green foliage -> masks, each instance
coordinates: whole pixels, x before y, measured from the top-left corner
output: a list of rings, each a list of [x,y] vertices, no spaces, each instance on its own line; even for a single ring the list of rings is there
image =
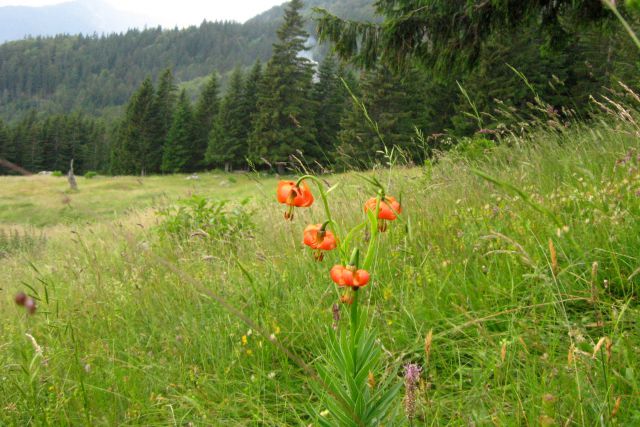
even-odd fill
[[[112,124],[91,120],[76,113],[63,116],[44,116],[42,105],[8,124],[0,123],[0,157],[31,170],[65,170],[73,157],[79,173],[89,170],[119,174],[150,174],[176,171],[193,172],[215,167],[230,169],[246,168],[247,159],[259,168],[273,167],[282,173],[288,166],[326,169],[327,164],[337,169],[367,168],[385,161],[385,156],[393,149],[409,162],[420,163],[436,149],[447,148],[439,136],[444,133],[455,139],[490,129],[499,137],[526,129],[534,122],[563,126],[574,117],[589,121],[593,115],[592,97],[609,96],[621,80],[631,88],[638,83],[636,48],[615,20],[601,19],[610,14],[599,2],[555,2],[553,6],[527,0],[521,7],[504,0],[463,8],[463,2],[428,2],[407,16],[414,3],[405,0],[392,7],[382,1],[375,5],[386,20],[380,24],[369,21],[361,26],[327,24],[326,31],[337,33],[326,39],[348,44],[351,37],[372,37],[373,46],[359,45],[365,49],[391,49],[357,77],[352,69],[329,55],[320,65],[315,76],[312,64],[300,55],[307,41],[304,7],[299,1],[265,14],[255,24],[277,30],[273,20],[283,12],[272,56],[264,70],[258,59],[249,73],[239,65],[233,74],[226,65],[211,73],[194,106],[193,142],[186,141],[190,132],[185,130],[180,145],[166,144],[176,110],[176,85],[185,71],[182,61],[173,69],[156,68],[154,60],[146,58],[158,80],[154,87],[150,75],[129,100],[125,114]],[[451,42],[428,51],[412,37],[399,47],[397,38],[414,31],[438,32],[437,38]],[[453,29],[468,21],[477,31],[468,50],[457,45],[471,36],[467,29],[439,31],[449,12],[454,12]],[[310,6],[327,6],[337,13],[362,10],[357,0],[339,5],[323,0],[311,0]],[[130,35],[163,45],[157,29]],[[36,57],[53,42],[47,38],[32,49]],[[214,31],[204,23],[192,36],[199,41],[199,31]],[[109,39],[129,44],[129,37]],[[396,69],[398,57],[404,65],[399,73]],[[176,32],[159,32],[171,39]],[[414,51],[402,51],[417,42]],[[350,95],[341,80],[345,81],[355,98]],[[584,23],[575,21],[583,13]],[[364,34],[348,32],[360,28]],[[221,101],[221,87],[227,88]],[[3,167],[1,173],[15,173]],[[628,21],[636,26],[633,14]]]
[[[325,386],[325,390],[313,382],[316,393],[323,397],[323,401],[331,416],[320,416],[316,419],[321,426],[328,427],[337,425],[351,427],[387,425],[393,405],[402,386],[396,375],[389,375],[381,381],[377,377],[372,380],[370,376],[381,371],[381,352],[374,333],[366,330],[366,322],[361,321],[356,328],[347,332],[343,327],[336,331],[329,330],[326,332],[328,353],[323,364],[317,367],[321,381]]]
[[[252,217],[252,211],[248,208],[249,199],[245,199],[237,203],[232,204],[227,201],[213,201],[201,196],[194,195],[190,198],[182,200],[176,205],[159,210],[160,223],[157,228],[161,236],[181,240],[185,240],[195,236],[210,241],[224,240],[228,241],[250,236],[255,226]]]
[[[494,141],[478,136],[473,137],[464,137],[457,141],[452,151],[456,154],[470,161],[476,161],[481,159],[490,154],[490,150],[496,147],[496,143]]]
[[[206,154],[206,162],[216,167],[224,167],[226,171],[238,166],[244,166],[248,150],[247,141],[249,130],[250,119],[247,115],[248,102],[243,99],[245,95],[245,83],[241,69],[236,68],[231,77],[229,87],[220,105],[220,109],[209,137],[209,142]]]
[[[151,79],[147,78],[131,99],[127,107],[126,114],[119,127],[111,155],[111,172],[117,174],[143,174],[158,171],[160,165],[156,163],[158,154],[157,149],[158,142],[155,138],[159,132],[154,127],[158,124],[154,108],[156,99],[155,91]]]
[[[0,370],[0,424],[7,425],[159,425],[191,422],[195,425],[306,425],[319,423],[306,414],[310,406],[325,414],[326,406],[310,392],[311,377],[277,348],[269,336],[312,366],[335,367],[324,354],[332,305],[338,294],[327,273],[340,258],[335,253],[318,264],[300,243],[304,225],[320,221],[321,203],[297,212],[294,223],[283,223],[281,207],[273,199],[274,179],[237,176],[238,185],[220,185],[220,177],[202,173],[200,180],[186,181],[184,176],[122,177],[87,181],[71,203],[80,213],[69,226],[59,213],[61,181],[46,177],[0,178],[0,217],[4,223],[28,224],[29,220],[48,225],[46,247],[32,256],[20,252],[0,260]],[[379,244],[380,257],[372,265],[372,282],[361,302],[376,336],[383,375],[375,375],[378,384],[391,377],[397,383],[402,364],[414,362],[423,366],[417,396],[415,425],[535,425],[551,421],[559,425],[637,425],[640,417],[638,345],[639,234],[640,214],[637,112],[627,105],[634,122],[620,115],[603,116],[596,124],[544,129],[505,141],[472,165],[505,186],[491,183],[472,171],[466,159],[444,153],[433,162],[429,178],[418,168],[381,169],[365,173],[391,185],[389,191],[402,196],[404,223],[394,223]],[[183,196],[187,190],[236,201],[248,195],[264,194],[246,206],[254,209],[252,238],[232,238],[235,258],[224,252],[229,243],[187,238],[191,230],[170,239],[150,230],[156,218],[148,216],[149,208]],[[350,228],[362,222],[363,185],[360,177],[350,173],[323,177],[330,183],[333,215]],[[244,325],[209,297],[209,292],[218,293],[266,332]],[[11,299],[20,290],[38,298],[38,312],[29,318]],[[399,395],[391,403],[391,425],[407,425],[401,418],[403,401]],[[425,354],[425,334],[434,329],[430,357]],[[45,354],[39,358],[25,333],[31,333]],[[560,228],[534,205],[547,209],[564,224]],[[557,254],[553,263],[548,244],[551,238]],[[353,244],[366,244],[365,236],[356,235]]]
[[[217,74],[213,72],[210,77],[196,104],[194,115],[195,126],[194,145],[191,160],[192,167],[196,170],[208,165],[206,158],[206,152],[208,148],[210,135],[219,112],[220,103],[219,96],[219,87]]]
[[[494,33],[508,34],[520,31],[522,27],[535,23],[548,41],[561,44],[566,33],[571,29],[608,16],[599,1],[589,0],[529,0],[523,1],[501,0],[480,2],[427,0],[403,0],[399,1],[377,1],[375,5],[376,13],[385,19],[381,24],[344,20],[321,9],[316,9],[320,40],[332,42],[341,57],[352,60],[367,67],[375,67],[380,59],[387,65],[404,67],[412,64],[414,60],[438,70],[444,75],[475,65],[484,42]]]
[[[93,171],[88,171],[84,174],[84,178],[89,179],[91,179],[97,176],[98,176],[97,172]]]
[[[413,138],[416,128],[423,132],[428,131],[429,107],[423,92],[425,86],[421,86],[424,76],[416,71],[408,72],[403,76],[395,75],[388,68],[382,67],[376,70],[364,72],[361,78],[359,90],[361,96],[354,94],[351,107],[343,117],[338,137],[340,143],[337,148],[339,156],[348,168],[366,168],[384,156],[385,149],[395,147],[404,152],[410,157],[419,157],[425,154]]]
[[[225,74],[238,64],[248,66],[257,58],[266,61],[270,55],[276,23],[271,21],[243,24],[232,22],[204,22],[200,25],[182,29],[151,28],[143,30],[134,29],[125,33],[102,36],[62,36],[26,40],[2,44],[0,48],[0,116],[13,119],[31,108],[41,109],[51,114],[81,110],[94,114],[103,114],[110,108],[124,105],[130,96],[148,75],[158,78],[169,65],[173,65],[178,81],[185,82],[208,75],[214,68]]]
[[[166,69],[159,78],[158,85],[152,107],[152,123],[151,138],[152,144],[149,162],[151,166],[147,169],[151,172],[166,171],[165,167],[164,148],[168,140],[168,134],[174,123],[175,115],[176,114],[177,88],[173,74],[171,69]],[[188,121],[188,134],[191,138],[191,119],[189,116]],[[186,99],[186,95],[184,91],[182,96]],[[184,103],[179,107],[184,109]]]
[[[340,121],[348,107],[349,94],[342,81],[351,86],[355,86],[355,78],[347,72],[343,67],[338,65],[333,55],[328,55],[320,65],[316,82],[313,87],[312,98],[315,110],[316,144],[322,149],[323,153],[333,154],[337,145],[337,139],[340,128]]]
[[[177,107],[172,118],[172,123],[167,135],[165,143],[163,147],[161,170],[166,173],[177,173],[191,170],[189,163],[192,153],[195,137],[194,118],[190,102],[184,90],[180,94]]]
[[[287,6],[283,23],[277,32],[278,40],[273,46],[273,55],[267,64],[259,91],[258,107],[250,140],[249,156],[254,163],[266,159],[270,164],[289,161],[289,156],[295,154],[319,158],[322,154],[315,143],[315,130],[313,118],[313,110],[309,108],[311,104],[312,77],[313,71],[310,61],[306,58],[299,56],[299,53],[306,50],[305,45],[308,35],[303,27],[304,21],[300,13],[303,3],[299,0],[293,0]]]
[[[0,157],[20,166],[29,171],[34,172],[45,170],[68,170],[70,160],[74,158],[74,165],[77,172],[82,173],[88,170],[105,171],[109,152],[106,129],[104,123],[78,113],[40,117],[33,110],[12,126],[0,124]],[[15,171],[7,170],[0,165],[0,173],[15,173]]]
[[[63,175],[63,173],[61,171],[57,170],[55,171],[53,171],[51,175],[54,177],[62,177]]]
[[[36,232],[31,232],[25,231],[0,229],[0,259],[19,253],[27,253],[42,248],[46,242],[46,240],[43,234]]]

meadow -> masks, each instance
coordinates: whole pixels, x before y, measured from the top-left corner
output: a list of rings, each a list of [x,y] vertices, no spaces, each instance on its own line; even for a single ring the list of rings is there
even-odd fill
[[[337,255],[331,253],[318,263],[301,243],[304,226],[324,220],[321,203],[296,211],[293,222],[283,220],[284,208],[275,201],[276,176],[212,173],[190,181],[185,175],[79,179],[79,192],[69,192],[64,177],[0,177],[0,402],[0,425],[316,425],[309,408],[325,413],[307,372],[272,342],[277,341],[312,368],[323,362],[339,291],[328,276]],[[369,329],[376,330],[385,368],[375,380],[402,382],[402,367],[410,362],[421,366],[414,425],[640,425],[640,338],[638,292],[640,281],[640,146],[633,116],[562,128],[541,129],[479,153],[454,150],[423,166],[406,166],[392,156],[364,177],[376,177],[402,202],[403,213],[377,242],[377,254],[363,298]],[[348,228],[363,220],[362,204],[376,192],[359,173],[324,176],[334,217]],[[19,290],[35,297],[38,310],[31,316],[13,302]],[[394,400],[389,425],[406,425],[401,395]],[[364,245],[368,237],[363,231],[353,241]]]

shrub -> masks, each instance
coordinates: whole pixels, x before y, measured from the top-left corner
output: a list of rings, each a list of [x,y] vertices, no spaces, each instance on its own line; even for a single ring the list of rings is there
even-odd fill
[[[53,171],[51,175],[54,177],[62,177],[63,175],[64,174],[60,171],[56,170],[57,171]]]
[[[84,178],[89,179],[91,179],[97,176],[98,174],[94,171],[88,171],[84,174]]]
[[[249,199],[245,199],[238,204],[232,205],[227,200],[213,201],[201,196],[194,195],[190,198],[179,201],[176,205],[160,210],[157,214],[163,219],[157,229],[163,237],[171,236],[181,239],[186,239],[193,236],[197,236],[209,240],[227,239],[241,235],[249,235],[254,228],[252,213],[248,207]]]
[[[496,147],[496,143],[489,139],[477,136],[472,138],[462,138],[453,149],[454,152],[470,160],[477,160],[483,157],[489,149],[490,150]]]

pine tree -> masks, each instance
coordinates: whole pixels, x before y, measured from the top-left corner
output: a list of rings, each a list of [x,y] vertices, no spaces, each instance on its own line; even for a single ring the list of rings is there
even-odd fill
[[[161,169],[166,173],[177,173],[185,171],[191,156],[192,145],[194,138],[194,118],[190,102],[184,88],[180,94],[169,132],[164,146]]]
[[[195,128],[194,143],[190,161],[188,165],[188,170],[192,171],[206,167],[205,155],[208,146],[210,134],[219,111],[219,87],[217,73],[212,73],[205,87],[200,96],[196,106],[194,116]]]
[[[307,158],[316,159],[322,155],[315,143],[315,133],[311,95],[313,69],[310,61],[298,55],[306,49],[305,45],[308,35],[304,29],[304,22],[300,12],[302,5],[301,0],[291,0],[285,10],[284,22],[277,32],[278,40],[273,46],[273,55],[267,65],[259,92],[258,111],[250,141],[250,157],[254,161],[264,158],[273,163],[287,162],[290,155],[300,152]]]
[[[426,125],[426,95],[422,89],[425,83],[420,73],[413,69],[405,71],[402,76],[393,73],[386,67],[382,66],[364,73],[361,79],[361,94],[344,116],[341,122],[342,129],[338,134],[340,143],[337,149],[339,156],[347,160],[347,167],[367,167],[375,161],[376,153],[383,152],[385,148],[398,147],[411,156],[421,156],[421,147],[417,147],[414,139],[416,127],[423,131]],[[366,117],[360,102],[364,104],[371,122]]]
[[[35,110],[31,110],[18,124],[14,136],[16,144],[18,148],[19,155],[16,163],[29,171],[37,171],[42,170],[42,145],[40,139],[40,127],[37,118],[37,114]]]
[[[126,109],[125,117],[119,128],[117,138],[112,151],[110,171],[116,174],[144,174],[150,171],[154,164],[152,163],[154,156],[151,151],[155,149],[154,139],[154,111],[153,106],[155,98],[153,84],[150,78],[146,78],[139,89],[132,97]]]
[[[245,126],[248,135],[253,128],[256,115],[258,111],[258,92],[261,85],[262,77],[262,64],[258,59],[254,64],[246,79],[242,96],[242,100]]]
[[[170,69],[166,69],[160,76],[158,86],[153,105],[153,134],[151,142],[151,147],[149,163],[149,172],[156,172],[160,171],[163,160],[163,147],[172,124],[177,95],[177,88],[174,77]]]
[[[339,67],[334,57],[329,54],[319,67],[318,80],[314,85],[313,98],[315,105],[315,123],[317,131],[316,138],[318,144],[326,154],[334,152],[337,144],[337,135],[340,128],[340,122],[345,110],[348,106],[349,95],[344,85],[341,80],[345,73],[343,68]]]
[[[236,68],[232,74],[228,90],[221,103],[219,113],[209,139],[209,144],[206,155],[207,162],[216,166],[223,166],[227,172],[234,167],[244,164],[247,151],[247,131],[245,110],[243,100],[244,83],[241,68]]]

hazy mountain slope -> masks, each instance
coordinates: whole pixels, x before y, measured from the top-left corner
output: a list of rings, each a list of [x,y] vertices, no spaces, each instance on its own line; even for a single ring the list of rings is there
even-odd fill
[[[265,62],[270,56],[276,30],[282,20],[283,8],[278,6],[242,24],[231,22],[210,22],[180,30],[165,30],[154,28],[104,36],[66,36],[46,37],[10,42],[0,45],[0,117],[10,121],[32,108],[45,112],[64,112],[79,110],[101,115],[122,105],[147,75],[156,76],[163,68],[172,67],[179,82],[198,81],[215,70],[223,75],[237,65],[249,67],[257,58]],[[369,0],[311,0],[304,9],[309,18],[311,7],[325,7],[337,13],[343,12],[346,17],[355,18],[372,13]],[[72,2],[67,7],[84,6],[88,3]],[[70,13],[65,19],[74,20],[76,15]],[[103,16],[105,21],[110,21],[108,14]],[[313,23],[309,21],[309,30],[313,30]],[[317,48],[315,54],[322,54]]]
[[[142,18],[116,10],[108,4],[100,0],[76,0],[55,5],[39,7],[13,6],[0,7],[0,43],[12,40],[19,40],[29,36],[51,36],[59,34],[80,34],[107,33],[123,31],[133,27],[142,26],[144,22]]]

